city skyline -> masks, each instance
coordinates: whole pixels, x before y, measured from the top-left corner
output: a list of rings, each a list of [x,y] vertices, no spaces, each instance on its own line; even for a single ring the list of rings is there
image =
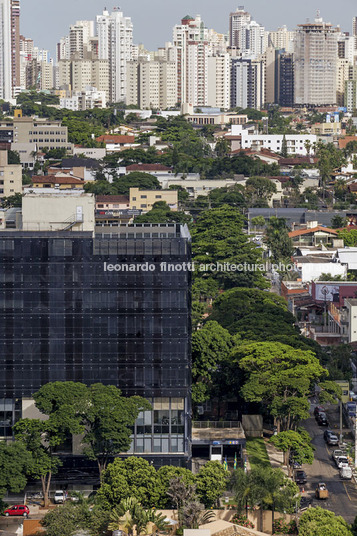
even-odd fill
[[[344,32],[351,32],[352,26],[352,18],[356,15],[357,9],[353,0],[345,0],[343,12],[336,12],[335,4],[330,0],[323,3],[319,0],[301,0],[298,6],[291,6],[280,0],[273,0],[269,5],[263,0],[233,2],[229,0],[221,0],[219,9],[213,9],[216,3],[211,0],[198,0],[194,3],[184,0],[177,5],[170,7],[161,0],[154,0],[149,4],[138,6],[127,0],[121,0],[120,6],[125,15],[132,18],[134,29],[134,43],[142,43],[150,50],[154,50],[172,40],[172,29],[187,13],[193,16],[200,14],[206,26],[212,28],[221,33],[228,33],[228,15],[240,5],[244,5],[245,9],[252,14],[252,18],[256,20],[268,30],[274,30],[285,24],[290,29],[294,29],[297,25],[305,22],[308,17],[311,21],[316,15],[316,10],[320,9],[322,18],[335,26],[339,24]],[[21,33],[27,37],[33,38],[37,46],[49,50],[54,58],[56,44],[60,38],[68,33],[68,26],[78,20],[94,20],[96,15],[100,14],[105,6],[109,11],[119,3],[94,0],[64,0],[60,3],[56,3],[50,0],[52,10],[48,9],[49,0],[36,0],[37,10],[33,9],[34,0],[21,0]],[[155,22],[154,13],[160,13],[159,21]],[[152,22],[151,26],[147,24],[148,20]]]

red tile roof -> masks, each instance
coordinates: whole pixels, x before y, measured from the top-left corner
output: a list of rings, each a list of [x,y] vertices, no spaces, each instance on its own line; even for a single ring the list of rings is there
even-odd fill
[[[34,176],[32,177],[32,181],[33,183],[52,184],[79,184],[84,185],[84,181],[76,178],[70,177],[61,177],[52,175],[48,175],[46,176]]]
[[[337,236],[338,234],[336,230],[321,226],[318,226],[313,228],[307,229],[300,229],[290,232],[289,233],[289,237],[292,238],[303,235],[316,232],[319,231],[323,231]]]
[[[124,203],[129,204],[129,197],[127,197],[123,195],[97,195],[96,198],[96,202],[99,203]]]
[[[108,143],[127,144],[134,143],[135,141],[135,136],[127,135],[103,135],[96,138],[96,141],[101,142]]]
[[[165,166],[161,164],[145,164],[141,163],[139,164],[133,164],[126,167],[127,172],[128,171],[166,171],[168,172],[172,170],[172,168]]]
[[[313,164],[317,163],[318,159],[316,157],[308,156],[295,156],[297,157],[280,158],[279,163],[279,165],[283,166],[284,165],[294,165],[309,164]]]

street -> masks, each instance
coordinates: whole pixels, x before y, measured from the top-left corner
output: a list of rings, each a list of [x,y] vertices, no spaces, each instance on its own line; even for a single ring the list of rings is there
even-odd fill
[[[340,479],[338,470],[331,457],[333,450],[338,447],[328,447],[324,440],[323,435],[325,428],[318,426],[313,415],[309,419],[304,422],[304,426],[309,433],[312,439],[312,443],[315,448],[315,458],[312,465],[304,465],[303,468],[306,472],[308,481],[305,487],[304,495],[313,497],[313,506],[320,506],[336,513],[336,515],[341,515],[347,522],[352,523],[357,515],[357,487],[353,480],[352,481]],[[320,501],[315,498],[314,492],[319,481],[325,482],[329,491],[329,499]],[[334,407],[327,411],[329,416],[331,411],[338,411]]]

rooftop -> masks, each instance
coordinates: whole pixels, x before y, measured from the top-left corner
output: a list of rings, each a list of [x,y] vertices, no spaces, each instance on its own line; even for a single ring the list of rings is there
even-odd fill
[[[32,182],[33,184],[37,183],[44,184],[78,184],[84,185],[84,181],[80,179],[75,178],[68,176],[61,176],[50,175],[46,176],[33,176],[32,178]]]
[[[300,229],[290,232],[289,233],[289,238],[293,238],[307,234],[309,234],[317,232],[325,232],[328,234],[332,234],[336,236],[338,235],[337,231],[336,230],[321,226],[317,226],[317,227],[305,229]]]

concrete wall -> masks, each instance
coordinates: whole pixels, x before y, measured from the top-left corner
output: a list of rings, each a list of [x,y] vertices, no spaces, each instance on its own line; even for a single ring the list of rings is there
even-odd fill
[[[94,213],[95,209],[95,199],[93,194],[66,195],[65,193],[54,195],[46,193],[42,195],[27,194],[23,199],[23,207],[22,211],[23,217],[23,230],[28,231],[58,231],[63,230],[72,222],[76,222],[71,229],[68,229],[69,232],[82,231],[86,231],[93,232],[95,225]],[[82,211],[82,222],[78,216],[79,211]]]

